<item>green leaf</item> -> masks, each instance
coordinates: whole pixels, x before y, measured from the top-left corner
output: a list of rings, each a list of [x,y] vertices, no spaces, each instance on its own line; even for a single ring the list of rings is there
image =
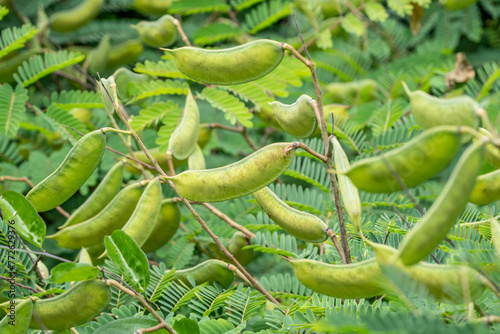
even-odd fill
[[[153,80],[148,82],[142,83],[137,83],[132,86],[132,90],[131,94],[135,97],[128,103],[134,103],[138,101],[152,96],[163,95],[187,95],[189,88],[188,84],[184,81],[162,80]]]
[[[99,274],[99,270],[95,267],[86,263],[61,263],[52,269],[51,276],[46,279],[46,283],[62,283],[76,281],[81,281],[93,279],[97,278]]]
[[[350,13],[344,17],[341,21],[341,25],[344,30],[349,33],[354,34],[358,36],[362,36],[365,32],[365,28],[363,22],[357,17],[354,14]]]
[[[243,102],[242,102],[237,98],[226,91],[219,90],[215,88],[208,87],[203,89],[202,93],[197,93],[198,98],[208,101],[213,107],[222,110],[225,114],[225,118],[234,124],[238,121],[245,127],[249,128],[253,126],[251,120],[253,116]]]
[[[29,24],[25,24],[21,27],[13,27],[2,30],[0,38],[0,59],[14,50],[19,49],[23,47],[25,43],[38,33],[38,29]]]
[[[403,17],[406,15],[411,15],[413,11],[413,7],[411,3],[411,0],[388,0],[387,3],[389,7],[390,8],[396,12],[399,16]]]
[[[500,77],[500,68],[490,75],[490,76],[481,89],[477,97],[477,100],[480,101],[489,94],[490,91],[493,86]]]
[[[202,13],[214,12],[227,13],[230,8],[227,4],[219,0],[185,0],[174,2],[169,8],[169,14],[181,13],[184,15],[188,15]]]
[[[92,334],[116,334],[135,333],[139,329],[144,329],[153,327],[158,325],[158,321],[154,319],[133,317],[134,318],[121,319],[115,320],[108,323],[98,328]],[[160,329],[150,333],[159,334],[169,334],[165,329]]]
[[[150,274],[147,257],[138,245],[134,239],[121,230],[115,230],[111,236],[106,236],[104,241],[107,252],[111,260],[115,263],[122,274],[130,280],[130,281],[139,291],[144,292],[149,282]]]
[[[6,7],[2,6],[0,6],[0,20],[6,15],[10,12],[9,11]]]
[[[378,21],[383,22],[388,18],[388,14],[385,9],[380,3],[374,2],[368,2],[367,4],[366,2],[364,9],[365,13],[371,21]]]
[[[289,2],[281,0],[271,0],[269,3],[265,2],[253,8],[248,12],[245,13],[245,17],[246,21],[242,25],[243,28],[251,34],[255,34],[260,31],[270,26],[279,20],[290,15],[291,11]]]
[[[3,219],[8,222],[11,230],[16,232],[19,236],[31,243],[41,248],[46,234],[46,227],[44,222],[30,202],[22,195],[13,191],[5,191],[0,197],[0,207],[2,211]]]
[[[25,103],[28,99],[28,92],[20,85],[16,85],[15,92],[9,84],[4,84],[0,86],[0,134],[4,134],[10,137],[14,137],[17,133],[20,121],[25,112]]]
[[[179,71],[173,58],[174,57],[169,57],[169,58],[161,61],[155,62],[150,61],[146,60],[144,64],[140,63],[137,63],[134,69],[135,72],[140,73],[146,74],[152,76],[164,77],[169,78],[188,78]]]
[[[202,46],[206,45],[210,45],[220,41],[233,38],[238,36],[242,33],[239,28],[229,24],[223,23],[213,23],[209,25],[202,27],[195,32],[193,37],[194,39],[194,43]]]
[[[158,121],[162,119],[168,114],[172,112],[176,112],[178,113],[182,112],[178,105],[171,101],[165,102],[157,102],[140,111],[140,115],[133,118],[133,119],[130,123],[132,127],[135,131],[139,131],[143,129],[153,123],[157,123]]]
[[[170,111],[170,112],[166,113],[162,120],[163,125],[161,127],[158,132],[158,136],[156,140],[156,144],[159,145],[159,150],[166,152],[168,148],[171,135],[174,131],[182,114],[182,108],[177,108]]]
[[[173,329],[179,334],[199,334],[200,330],[199,326],[197,322],[191,319],[185,318],[178,320],[174,323]]]

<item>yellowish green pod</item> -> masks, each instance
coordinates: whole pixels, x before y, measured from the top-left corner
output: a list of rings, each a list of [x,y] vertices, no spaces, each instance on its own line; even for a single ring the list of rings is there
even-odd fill
[[[500,168],[500,149],[491,143],[487,143],[486,145],[486,149],[485,156],[487,161],[493,166],[497,168]],[[490,138],[492,138],[492,137],[491,133],[487,130],[483,128],[479,128],[479,133],[480,131],[483,135],[484,134]]]
[[[134,9],[141,13],[151,14],[156,15],[161,15],[167,13],[168,9],[172,5],[172,0],[134,0]]]
[[[371,259],[355,263],[343,265],[334,265],[307,259],[301,259],[299,260],[291,260],[297,279],[303,284],[314,291],[325,295],[337,298],[347,299],[368,298],[382,295],[386,292],[381,283],[384,281],[384,276],[379,267],[375,259]]]
[[[102,312],[111,300],[111,291],[104,281],[95,279],[81,282],[77,284],[64,293],[54,298],[39,300],[34,303],[33,312],[29,328],[38,329],[60,330],[78,326],[83,324],[91,320]]]
[[[276,41],[263,39],[250,42],[236,47],[225,49],[215,50],[190,47],[184,47],[172,50],[164,49],[173,55],[174,59],[179,70],[191,79],[207,84],[224,85],[231,85],[243,83],[255,80],[266,75],[278,66],[284,55],[284,50],[281,43]]]
[[[358,190],[347,176],[341,174],[337,174],[340,193],[341,194],[345,209],[350,219],[357,231],[361,231],[361,204]],[[333,146],[335,167],[337,171],[343,172],[350,168],[349,160],[336,137],[334,137],[330,140]]]
[[[119,44],[113,45],[106,64],[106,69],[111,70],[132,63],[141,55],[143,51],[143,47],[142,43],[140,39],[135,39],[133,40],[128,40]]]
[[[93,265],[92,257],[91,256],[89,252],[86,248],[82,247],[78,255],[78,263],[84,263],[86,264]]]
[[[485,142],[477,142],[467,148],[460,158],[445,186],[434,203],[419,222],[403,239],[399,247],[399,257],[405,265],[412,265],[425,258],[440,244],[456,221],[468,201],[476,183],[476,178],[480,171],[484,160]]]
[[[328,237],[327,232],[328,226],[320,219],[312,214],[295,209],[289,206],[285,203],[274,193],[266,186],[253,194],[259,204],[263,210],[270,218],[272,220],[287,232],[295,237],[308,242],[317,243],[325,241]]]
[[[190,170],[202,170],[206,169],[205,159],[203,155],[202,149],[197,145],[196,144],[195,149],[188,159],[188,165]]]
[[[161,208],[152,231],[142,246],[142,249],[145,253],[154,252],[165,245],[170,240],[177,230],[180,224],[181,216],[180,210],[177,204],[168,199],[161,201]]]
[[[113,199],[120,189],[123,177],[124,166],[122,162],[117,162],[108,172],[99,185],[89,197],[68,219],[59,229],[80,223],[93,217],[103,210]]]
[[[335,82],[328,84],[325,88],[325,101],[336,103],[345,103],[350,104],[354,103],[359,104],[371,101],[376,98],[377,84],[373,79],[363,79],[362,80],[347,82]]]
[[[391,166],[401,178],[407,187],[413,187],[431,178],[447,166],[451,161],[461,146],[461,136],[460,127],[452,126],[440,126],[425,131],[400,147],[378,156],[360,160],[352,164],[346,174],[357,188],[364,191],[378,193],[394,192],[402,189],[387,164]]]
[[[294,2],[297,4],[300,10],[304,10],[309,5],[315,8],[320,8],[325,18],[327,18],[339,16],[339,10],[343,10],[347,11],[349,9],[358,7],[362,2],[362,0],[349,0],[350,6],[347,8],[345,0],[295,0]]]
[[[15,309],[11,309],[7,315],[0,321],[0,333],[5,334],[26,334],[29,328],[30,321],[32,316],[33,306],[33,301],[29,298],[20,303],[20,304],[15,306]]]
[[[254,253],[253,249],[241,249],[248,245],[248,240],[242,232],[236,231],[231,238],[228,243],[227,249],[236,259],[241,265],[245,266],[249,264],[253,261],[254,257]]]
[[[172,177],[168,177],[175,185],[179,194],[187,199],[198,202],[217,202],[237,198],[254,192],[266,186],[276,180],[290,165],[295,155],[296,144],[286,143],[275,143],[266,146],[237,162],[226,166],[207,170],[199,170],[195,171],[191,170],[185,171]]]
[[[144,74],[135,73],[124,67],[121,67],[113,73],[114,78],[115,76],[115,81],[120,98],[124,100],[128,100],[131,96],[132,82],[137,83],[142,83],[147,82],[152,79],[148,75]]]
[[[54,14],[50,17],[50,25],[51,29],[55,31],[64,33],[73,31],[78,29],[86,24],[96,17],[99,13],[101,8],[104,1],[102,0],[85,0],[79,5],[75,7],[68,10],[58,12]]]
[[[412,112],[418,125],[423,129],[427,129],[441,125],[459,125],[468,126],[472,128],[477,129],[479,125],[479,118],[475,112],[479,107],[476,101],[468,96],[460,96],[447,99],[432,96],[419,90],[409,93]],[[466,138],[471,138],[467,136]]]
[[[477,2],[477,0],[444,0],[444,5],[447,9],[452,10],[460,10],[465,8]],[[441,1],[443,4],[443,0]]]
[[[174,275],[174,280],[179,280],[185,284],[190,285],[188,280],[188,276],[191,276],[195,281],[197,285],[207,282],[219,282],[222,287],[226,288],[233,282],[234,278],[234,273],[228,268],[229,264],[219,260],[212,259],[203,262],[199,264],[194,267],[182,270],[177,270]]]
[[[100,130],[96,130],[82,137],[74,146],[67,155],[65,159],[57,169],[33,188],[26,196],[38,212],[44,212],[53,209],[68,200],[85,182],[97,167],[104,152],[106,143],[106,139],[104,133]]]
[[[91,123],[92,116],[92,112],[89,109],[85,108],[73,108],[68,112],[74,117],[81,121],[83,124],[88,125]]]
[[[198,146],[202,149],[206,146],[210,139],[211,138],[212,130],[209,123],[201,123],[199,131],[197,141]]]
[[[196,147],[200,124],[199,117],[200,119],[198,107],[190,91],[188,92],[181,122],[174,131],[171,136],[169,142],[169,150],[172,151],[173,157],[179,160],[187,159],[194,151]]]
[[[142,41],[146,44],[153,47],[167,47],[175,43],[177,36],[177,30],[173,22],[174,18],[169,15],[164,15],[157,20],[152,22],[148,21],[141,21],[135,26],[132,27],[137,30]]]
[[[313,108],[311,104],[312,98],[304,94],[299,97],[295,103],[288,105],[283,104],[278,101],[275,101],[270,104],[274,111],[276,119],[282,129],[291,135],[297,138],[308,138],[318,129],[318,122]]]
[[[55,239],[62,247],[73,249],[92,246],[102,243],[105,235],[110,235],[114,230],[121,229],[126,223],[134,211],[143,191],[143,187],[138,183],[126,187],[117,194],[113,199],[100,213],[85,221],[75,225],[67,227],[59,231],[56,234],[46,237]]]
[[[95,73],[104,71],[108,58],[109,53],[111,52],[110,35],[106,34],[101,40],[96,48],[90,51],[86,58],[86,63],[87,61],[90,73],[95,74]]]
[[[496,201],[500,199],[500,169],[495,171],[481,175],[477,178],[476,183],[473,190],[469,200],[472,203],[478,205],[484,205],[489,204]]]

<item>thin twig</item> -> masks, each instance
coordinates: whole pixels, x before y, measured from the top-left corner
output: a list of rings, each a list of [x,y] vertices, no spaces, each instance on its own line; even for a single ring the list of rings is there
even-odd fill
[[[15,279],[8,278],[3,276],[0,276],[0,279],[4,280],[12,284],[16,285],[20,287],[31,291],[35,293],[39,293],[40,291],[37,290],[28,286],[22,284],[15,281]]]
[[[253,142],[246,132],[246,128],[242,126],[235,127],[231,127],[227,126],[217,123],[209,123],[209,128],[217,128],[225,130],[242,134],[242,135],[245,140],[254,151],[258,151],[258,148]]]
[[[161,323],[159,323],[159,324],[153,327],[141,329],[136,330],[134,333],[134,334],[151,333],[166,327]]]
[[[35,272],[39,279],[43,282],[43,276],[40,271],[40,270],[37,265],[38,265],[38,261],[35,261],[32,257],[30,253],[27,253],[28,256],[33,265]],[[22,240],[18,233],[14,231],[15,234],[19,242],[23,248],[23,249],[28,250],[29,250]],[[45,286],[47,285],[44,282]]]
[[[299,147],[315,157],[325,163],[326,163],[326,157],[320,154],[309,147],[305,144],[301,142],[300,141],[298,147]]]
[[[212,205],[208,203],[202,203],[202,205],[206,207],[208,209],[215,215],[226,222],[227,224],[243,233],[248,237],[255,237],[255,234],[250,231],[243,226],[237,223],[230,218],[225,214],[220,211],[215,207]]]
[[[11,250],[18,252],[20,252],[36,254],[52,258],[56,259],[62,262],[71,263],[73,262],[71,261],[46,252],[35,251],[31,250],[19,249],[18,248],[12,249],[6,246],[0,245],[0,249],[4,249]]]
[[[179,20],[175,19],[174,18],[173,22],[182,38],[184,42],[187,46],[191,46],[191,44],[188,38],[185,34],[183,30]]]

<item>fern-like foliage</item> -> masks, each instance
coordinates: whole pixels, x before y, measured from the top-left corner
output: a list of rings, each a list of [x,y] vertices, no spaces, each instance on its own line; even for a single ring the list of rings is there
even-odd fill
[[[170,78],[188,78],[179,71],[173,58],[169,58],[156,62],[151,62],[153,61],[146,60],[144,64],[142,63],[137,63],[134,71],[152,76],[156,76]]]
[[[190,15],[200,13],[212,12],[216,12],[227,13],[230,8],[227,4],[219,0],[184,0],[182,1],[174,2],[170,8],[169,7],[169,12],[173,14],[177,13],[181,13],[184,15]]]
[[[272,233],[268,232],[265,233],[257,232],[254,238],[252,238],[252,244],[243,248],[246,249],[253,249],[257,251],[273,254],[281,255],[287,257],[294,257],[297,252],[297,242],[295,238],[287,234],[280,234],[277,232]]]
[[[50,98],[44,96],[44,104],[48,106],[52,104],[60,108],[68,111],[74,108],[85,108],[89,109],[98,108],[104,108],[104,105],[102,101],[101,96],[99,93],[92,91],[70,90],[70,91],[53,92]]]
[[[14,165],[18,164],[22,161],[22,157],[19,153],[19,149],[14,141],[9,140],[8,136],[0,135],[0,162],[6,162]]]
[[[182,111],[179,107],[170,109],[167,113],[165,113],[162,119],[163,124],[160,128],[158,132],[158,136],[156,140],[156,144],[158,144],[160,151],[167,151],[169,145],[169,141],[171,136],[178,124],[179,120],[182,115]],[[155,111],[153,110],[156,104],[153,104],[149,109],[152,116]],[[162,108],[156,111],[161,114],[164,109]]]
[[[265,297],[261,293],[248,289],[244,290],[239,287],[228,299],[226,308],[229,319],[231,321],[236,325],[239,325],[247,321],[258,312],[259,312],[264,305],[266,301]]]
[[[185,238],[180,238],[174,242],[173,241],[169,243],[169,250],[166,257],[165,262],[166,266],[172,268],[174,267],[178,269],[182,269],[188,264],[191,259],[193,255],[195,244],[191,242]]]
[[[25,43],[38,33],[38,30],[30,24],[26,24],[21,27],[15,27],[9,28],[2,30],[0,37],[0,59],[14,50],[19,49],[23,47]]]
[[[40,112],[39,115],[43,120],[47,122],[49,127],[54,131],[59,131],[64,139],[70,141],[73,145],[80,137],[80,135],[76,133],[68,127],[70,127],[82,133],[87,133],[88,131],[81,121],[76,118],[67,111],[58,107],[55,105],[50,105],[48,108],[46,113]]]
[[[265,290],[274,293],[272,294],[278,297],[283,296],[294,298],[309,298],[314,292],[299,282],[295,275],[291,275],[288,273],[284,274],[280,273],[279,274],[267,276],[264,276],[259,279],[259,282]]]
[[[214,88],[207,87],[203,89],[202,93],[197,93],[198,98],[208,101],[213,107],[218,109],[224,112],[225,118],[234,124],[238,121],[239,123],[248,128],[253,126],[253,123],[251,121],[252,115],[249,111],[247,107],[237,98],[225,91]]]
[[[238,11],[241,11],[245,9],[253,6],[265,0],[230,0],[230,5]]]
[[[194,33],[193,37],[194,39],[194,43],[202,46],[214,44],[217,42],[225,40],[234,38],[241,35],[241,30],[233,25],[225,23],[213,23],[207,26],[202,27]]]
[[[45,53],[43,57],[41,55],[37,55],[31,58],[18,68],[18,73],[14,74],[15,80],[25,86],[25,87],[30,85],[42,78],[56,71],[80,62],[86,57],[77,52],[69,52],[66,50],[62,51]]]
[[[28,99],[28,93],[26,89],[24,89],[22,85],[17,85],[14,90],[9,84],[3,84],[0,88],[0,134],[10,137],[14,137],[17,133],[19,126],[19,122],[21,121],[26,109],[25,103]]]
[[[269,4],[268,2],[264,3],[258,5],[245,14],[246,20],[242,26],[247,31],[251,34],[255,34],[260,31],[270,26],[274,23],[283,18],[290,15],[290,6],[288,2],[281,0],[270,0]]]
[[[98,43],[108,33],[112,42],[117,43],[136,38],[138,38],[138,32],[130,26],[139,23],[139,19],[128,19],[122,18],[119,20],[93,20],[81,28],[75,31],[62,33],[52,32],[49,39],[54,43],[60,44],[81,43],[85,44],[94,43]]]
[[[304,157],[299,156],[294,159],[288,170],[285,171],[284,174],[285,175],[304,181],[311,185],[320,189],[326,193],[330,192],[329,191],[329,176],[324,165],[317,162],[311,159]]]
[[[139,116],[134,117],[131,123],[132,128],[136,131],[139,131],[143,129],[153,123],[157,123],[165,117],[168,113],[175,112],[178,116],[181,112],[179,106],[171,101],[166,102],[156,102],[151,105],[145,109],[142,109]]]
[[[187,82],[183,81],[165,80],[152,80],[152,81],[141,83],[133,83],[131,94],[135,97],[128,104],[134,103],[138,101],[152,96],[163,95],[175,94],[180,95],[187,95],[189,87]]]

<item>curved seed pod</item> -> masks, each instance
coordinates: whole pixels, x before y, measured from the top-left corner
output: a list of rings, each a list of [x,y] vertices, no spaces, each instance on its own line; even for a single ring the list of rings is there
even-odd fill
[[[172,4],[172,0],[135,0],[134,3],[134,9],[141,13],[157,15],[160,14],[160,15],[166,13],[171,5]]]
[[[132,27],[137,30],[142,41],[146,44],[153,47],[166,47],[174,44],[177,38],[177,30],[173,22],[173,17],[169,15],[164,15],[157,20],[152,22],[146,21],[141,21],[135,26]]]
[[[308,242],[317,243],[325,241],[328,237],[327,232],[328,226],[320,219],[312,214],[295,209],[289,206],[285,203],[274,193],[267,187],[261,189],[253,194],[259,204],[265,213],[277,224],[287,232],[295,237]]]
[[[179,160],[187,159],[195,149],[199,132],[200,123],[199,120],[199,112],[198,107],[190,91],[189,92],[186,98],[186,102],[181,122],[171,135],[169,142],[169,150],[171,150],[174,157]]]
[[[162,192],[161,185],[158,178],[156,178],[148,184],[141,197],[132,215],[122,229],[126,233],[135,240],[140,247],[145,243],[155,226],[155,225],[151,223],[157,220],[161,208]]]
[[[358,190],[346,175],[338,174],[337,175],[340,193],[341,194],[345,209],[350,219],[357,231],[361,231],[361,204]],[[330,140],[333,146],[335,166],[338,171],[342,172],[350,168],[349,160],[336,137],[334,137]]]
[[[93,246],[86,248],[90,256],[93,265],[98,265],[102,264],[105,260],[105,258],[100,258],[100,257],[106,249],[104,244],[104,240],[102,239],[99,243]]]
[[[113,45],[111,48],[112,52],[110,52],[106,65],[106,69],[110,70],[129,64],[133,62],[142,54],[143,50],[143,45],[140,39],[134,39],[125,41],[119,44]]]
[[[477,0],[446,0],[444,4],[445,7],[450,10],[460,10],[465,8],[471,5],[472,4],[477,2]]]
[[[62,294],[56,297],[48,299],[36,301],[33,308],[33,315],[30,323],[29,328],[38,329],[44,328],[45,329],[56,330],[65,329],[77,326],[89,321],[101,313],[109,303],[111,299],[111,291],[104,281],[95,279],[81,282]]]
[[[26,334],[29,328],[29,324],[32,316],[33,308],[33,301],[29,298],[20,303],[20,304],[15,306],[14,316],[10,317],[8,313],[0,322],[0,333],[5,334]]]
[[[203,155],[202,149],[197,145],[196,144],[194,152],[189,156],[188,161],[188,165],[190,170],[202,170],[206,169],[205,159]]]
[[[143,244],[142,249],[145,253],[154,252],[166,244],[173,236],[179,227],[181,216],[180,210],[177,204],[168,199],[161,201],[161,208],[153,229],[148,238]]]
[[[421,262],[411,266],[406,266],[399,260],[394,261],[394,258],[397,254],[397,250],[387,245],[376,244],[369,242],[375,252],[377,262],[381,265],[393,265],[407,275],[419,285],[424,286],[430,294],[437,300],[452,303],[458,304],[476,300],[482,295],[485,289],[484,281],[484,277],[470,267],[462,265],[451,265],[433,264]]]
[[[228,244],[227,249],[236,259],[241,265],[245,266],[249,264],[253,261],[254,257],[254,253],[253,249],[247,249],[243,250],[242,248],[246,246],[248,240],[242,232],[238,231],[233,234],[233,235]]]
[[[479,106],[475,100],[467,96],[460,96],[448,99],[438,98],[419,90],[409,93],[412,112],[418,125],[423,129],[427,129],[441,125],[462,125],[471,127],[477,129],[479,125],[479,119],[475,111]],[[465,136],[463,141],[470,140],[470,136]]]
[[[123,227],[134,211],[143,191],[143,187],[138,183],[127,186],[117,194],[117,195],[100,213],[86,221],[80,223],[63,229],[52,235],[46,237],[55,239],[62,247],[73,249],[78,249],[85,247],[96,245],[103,242],[104,235],[109,235],[115,230]]]
[[[441,126],[426,131],[400,147],[382,155],[360,160],[351,165],[351,168],[345,173],[357,188],[364,191],[377,193],[392,192],[402,189],[391,171],[387,166],[389,163],[401,178],[407,187],[413,187],[431,178],[447,166],[451,161],[461,146],[461,135],[459,127],[451,126]]]
[[[266,146],[237,162],[226,166],[213,169],[194,171],[188,170],[169,178],[175,185],[180,195],[190,200],[200,202],[214,202],[223,201],[240,197],[254,192],[266,186],[278,178],[290,165],[295,155],[296,145],[291,143],[275,143]]]
[[[305,259],[299,260],[291,260],[297,279],[303,284],[314,291],[319,293],[337,298],[349,299],[362,298],[368,298],[384,294],[385,292],[380,283],[384,277],[375,259],[371,259],[352,264],[340,265],[332,265],[317,261]]]
[[[89,252],[86,248],[82,247],[78,255],[78,263],[84,263],[88,264],[93,265],[92,258]]]
[[[99,185],[89,197],[68,219],[59,229],[74,225],[87,220],[93,217],[103,210],[111,201],[120,190],[123,177],[124,166],[122,162],[117,162],[108,172]]]
[[[374,80],[368,79],[363,79],[358,81],[344,82],[335,82],[328,84],[325,88],[325,100],[337,103],[345,103],[349,104],[356,102],[359,104],[374,100],[376,98],[377,84]]]
[[[284,131],[297,138],[308,138],[318,129],[318,122],[313,108],[311,104],[312,98],[304,94],[299,97],[296,102],[290,105],[286,105],[276,101],[270,103],[275,113],[276,120]]]
[[[234,273],[228,267],[229,264],[219,260],[212,259],[203,262],[199,264],[194,267],[182,270],[177,270],[174,275],[174,280],[178,280],[182,282],[187,285],[190,285],[188,278],[189,275],[194,279],[197,285],[201,284],[205,282],[219,282],[222,287],[226,288],[233,282],[234,278]]]
[[[151,77],[145,74],[135,73],[124,67],[121,67],[113,73],[114,78],[115,76],[115,81],[120,98],[124,100],[128,100],[131,96],[132,82],[137,83],[144,83],[150,81]]]
[[[500,223],[499,223],[497,218],[493,216],[491,217],[490,218],[490,225],[491,237],[491,241],[498,255],[499,253],[500,255]]]
[[[184,74],[190,78],[207,84],[226,85],[231,85],[243,83],[255,80],[266,75],[278,66],[284,55],[284,50],[281,43],[276,41],[263,39],[254,41],[232,48],[217,50],[209,50],[192,47],[184,47],[172,50],[164,49],[173,55],[174,59],[179,70]]]
[[[105,66],[107,62],[109,53],[111,52],[110,36],[111,35],[107,34],[103,36],[97,47],[89,52],[88,56],[86,58],[86,62],[88,62],[88,67],[90,72],[93,73],[101,72],[105,70]]]
[[[104,152],[106,143],[106,139],[104,133],[100,130],[96,130],[86,135],[79,140],[67,155],[65,159],[57,169],[50,175],[33,188],[25,197],[31,202],[38,212],[44,212],[53,209],[68,200],[85,182],[97,167]]]
[[[202,149],[206,146],[210,139],[211,138],[212,130],[209,123],[201,123],[200,126],[197,141],[198,146]]]
[[[78,29],[83,26],[96,17],[99,13],[101,8],[104,1],[102,0],[86,0],[77,6],[68,10],[58,12],[54,14],[50,17],[50,25],[52,30],[63,33],[73,31]]]
[[[500,168],[500,149],[491,143],[487,143],[486,146],[485,157],[488,162],[493,166],[497,168]],[[492,138],[492,137],[491,133],[487,130],[483,128],[479,128],[479,132],[486,135],[487,137]]]
[[[414,264],[428,256],[439,244],[444,239],[468,201],[473,189],[484,159],[485,142],[479,142],[472,145],[462,154],[445,186],[422,220],[420,220],[416,227],[407,234],[403,239],[399,247],[399,257],[405,265],[410,265]]]
[[[484,205],[489,204],[496,201],[500,199],[500,169],[489,173],[478,176],[473,190],[469,200],[472,203],[478,205]]]
[[[90,109],[84,108],[72,108],[69,112],[69,113],[86,125],[90,125],[92,117],[92,113]]]

